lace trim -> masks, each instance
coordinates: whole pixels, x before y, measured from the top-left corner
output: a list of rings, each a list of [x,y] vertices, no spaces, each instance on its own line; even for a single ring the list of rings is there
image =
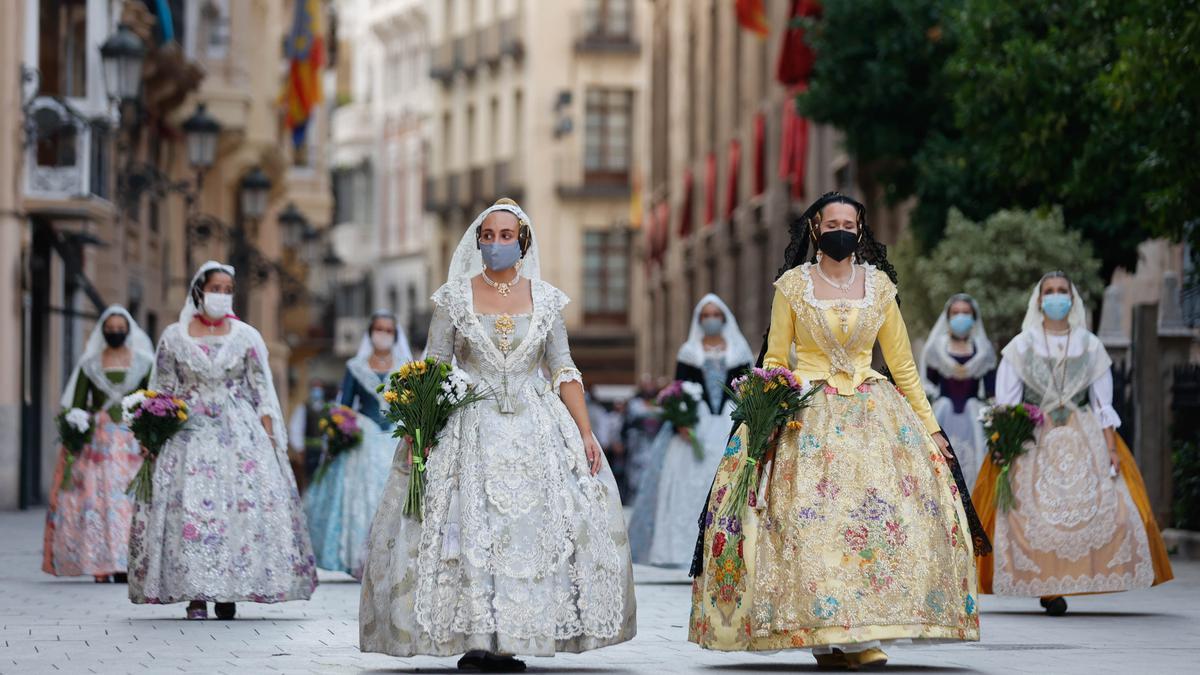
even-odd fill
[[[847,303],[851,308],[863,309],[869,306],[873,299],[875,291],[875,276],[876,268],[869,263],[855,264],[864,275],[864,293],[863,298],[851,300],[816,299],[812,277],[812,268],[814,263],[806,263],[799,266],[799,273],[803,276],[805,283],[803,301],[816,308],[822,310],[832,309],[840,303]]]
[[[127,369],[103,369],[101,356],[89,359],[80,365],[80,370],[88,379],[107,398],[99,408],[105,408],[114,403],[119,403],[123,397],[138,388],[142,381],[150,371],[153,364],[152,360],[138,352],[133,352],[131,366]],[[121,383],[114,383],[106,375],[106,370],[125,370],[125,376]]]
[[[830,361],[833,373],[841,372],[852,375],[857,371],[851,355],[869,348],[875,341],[885,318],[884,306],[895,298],[895,287],[890,283],[877,283],[878,271],[868,265],[863,266],[867,274],[865,282],[868,291],[862,299],[858,318],[852,331],[845,343],[840,341],[826,318],[825,312],[812,297],[812,285],[808,267],[808,263],[786,273],[774,284],[788,301],[800,324],[806,327],[815,342]]]
[[[556,395],[560,393],[561,385],[567,382],[574,381],[578,382],[583,385],[583,380],[582,373],[576,368],[567,367],[558,369],[554,374],[551,381],[553,389]]]

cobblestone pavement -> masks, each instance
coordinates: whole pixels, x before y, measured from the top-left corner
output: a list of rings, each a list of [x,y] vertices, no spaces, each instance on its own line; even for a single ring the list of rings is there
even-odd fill
[[[0,512],[0,673],[301,673],[454,673],[455,659],[438,658],[401,659],[358,652],[357,611],[359,586],[346,576],[326,574],[312,601],[273,605],[241,604],[237,621],[184,622],[184,606],[134,606],[127,601],[124,586],[95,584],[89,579],[56,579],[39,572],[43,511]],[[930,647],[893,647],[887,672],[954,673],[1200,673],[1200,563],[1175,561],[1176,580],[1165,586],[1139,592],[1071,599],[1071,612],[1063,618],[1044,617],[1035,600],[985,597],[982,602],[983,641],[977,644]],[[528,659],[530,673],[758,673],[815,671],[814,659],[804,651],[768,655],[705,652],[685,640],[690,592],[682,573],[638,567],[639,636],[629,643],[587,654]]]

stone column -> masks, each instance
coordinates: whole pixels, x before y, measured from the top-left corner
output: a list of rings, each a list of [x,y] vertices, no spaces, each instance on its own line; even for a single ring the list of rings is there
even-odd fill
[[[21,211],[19,186],[23,184],[23,113],[21,109],[21,56],[23,48],[24,10],[26,2],[15,2],[5,8],[5,20],[0,23],[0,509],[13,509],[19,506],[19,472],[20,466],[22,391],[21,376],[23,309],[21,282],[21,256],[24,249],[23,235],[28,229]]]

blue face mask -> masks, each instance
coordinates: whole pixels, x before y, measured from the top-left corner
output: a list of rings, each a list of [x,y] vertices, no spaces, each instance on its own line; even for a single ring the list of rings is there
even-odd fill
[[[490,271],[504,271],[514,267],[521,257],[520,245],[516,242],[504,244],[480,244],[480,250],[484,264]]]
[[[973,316],[969,314],[956,314],[949,319],[949,326],[952,333],[957,337],[966,337],[970,332],[973,327],[975,320]]]
[[[319,403],[323,402],[324,398],[324,392],[323,388],[319,387],[313,387],[310,391],[310,401],[314,403]]]
[[[1072,302],[1070,296],[1063,294],[1051,294],[1043,297],[1041,304],[1042,311],[1046,318],[1054,321],[1058,321],[1066,318],[1070,311]]]

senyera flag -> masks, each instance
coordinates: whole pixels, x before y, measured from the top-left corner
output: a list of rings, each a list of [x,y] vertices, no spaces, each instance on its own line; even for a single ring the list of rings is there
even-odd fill
[[[324,40],[321,21],[321,0],[296,0],[293,24],[286,43],[286,55],[289,61],[289,69],[280,100],[285,109],[285,126],[291,131],[295,147],[302,147],[305,134],[314,106],[322,101],[321,72],[324,62]]]

